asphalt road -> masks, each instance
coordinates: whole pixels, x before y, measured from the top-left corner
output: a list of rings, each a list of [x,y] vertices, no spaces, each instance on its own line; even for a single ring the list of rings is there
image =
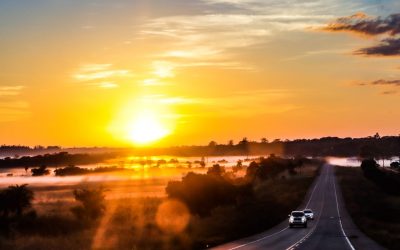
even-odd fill
[[[340,187],[338,187],[334,173],[334,167],[327,164],[322,167],[321,173],[315,181],[310,189],[301,206],[295,210],[301,210],[305,208],[309,208],[313,210],[315,215],[315,219],[308,222],[308,228],[289,228],[287,219],[273,228],[263,233],[221,245],[212,249],[239,249],[243,250],[254,249],[285,249],[289,250],[296,249],[305,249],[309,250],[318,249],[328,250],[332,249],[345,250],[361,249],[376,250],[384,249],[371,240],[356,228],[346,210],[342,201]]]

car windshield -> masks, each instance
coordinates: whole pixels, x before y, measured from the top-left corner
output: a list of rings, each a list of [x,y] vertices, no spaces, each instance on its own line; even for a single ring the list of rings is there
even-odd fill
[[[302,212],[292,212],[292,216],[296,217],[300,217],[304,216],[304,213]]]
[[[304,210],[304,213],[312,213],[312,211],[310,210]]]

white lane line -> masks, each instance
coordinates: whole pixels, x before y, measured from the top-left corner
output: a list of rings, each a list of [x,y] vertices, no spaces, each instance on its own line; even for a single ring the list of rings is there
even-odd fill
[[[316,183],[311,194],[309,199],[305,207],[305,208],[309,208],[308,207],[310,203],[312,198],[317,186],[319,185],[320,181],[319,179],[318,182],[319,183]]]
[[[354,246],[353,246],[345,232],[343,228],[341,219],[339,207],[337,195],[335,182],[337,181],[335,179],[333,180],[335,193],[336,204],[338,215],[340,227],[344,237],[345,237],[346,240],[348,244],[352,250],[355,250]]]
[[[261,241],[267,238],[271,237],[284,231],[288,229],[288,227],[287,227],[283,229],[270,235],[268,235],[256,240],[242,245],[234,247],[235,248],[230,248],[230,250],[232,250],[247,246],[248,245]]]
[[[241,248],[249,245],[263,240],[267,238],[271,237],[280,233],[288,229],[290,227],[285,227],[285,228],[281,230],[270,235],[265,236],[261,238],[244,244],[231,248],[229,248],[229,250],[233,250]],[[322,178],[320,179],[318,179],[318,181],[315,185],[313,190],[307,203],[306,207],[308,207],[309,204],[313,196],[317,186],[319,186],[320,183]]]

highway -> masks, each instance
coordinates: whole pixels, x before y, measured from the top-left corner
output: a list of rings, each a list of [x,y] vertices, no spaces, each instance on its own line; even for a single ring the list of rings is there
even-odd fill
[[[238,249],[242,250],[255,249],[273,249],[282,250],[305,249],[309,250],[318,249],[328,250],[332,249],[349,250],[360,249],[377,250],[384,249],[366,236],[356,228],[346,210],[343,203],[340,188],[337,183],[334,173],[334,167],[330,165],[326,164],[322,167],[320,174],[314,182],[300,207],[292,210],[302,210],[305,208],[313,209],[316,219],[309,221],[307,228],[289,228],[287,219],[268,231],[249,237],[224,244],[212,249],[225,250],[231,250]]]

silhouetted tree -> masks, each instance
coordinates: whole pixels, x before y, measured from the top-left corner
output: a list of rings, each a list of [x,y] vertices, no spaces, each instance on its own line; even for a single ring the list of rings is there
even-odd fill
[[[248,156],[249,152],[249,142],[247,138],[248,137],[244,137],[238,144],[238,146],[243,153]]]
[[[182,178],[182,181],[170,181],[166,187],[166,191],[169,197],[178,199],[185,203],[193,214],[197,214],[202,216],[210,214],[211,210],[219,206],[233,204],[235,204],[238,190],[234,185],[230,183],[225,179],[218,176],[198,174],[190,172],[186,176]]]
[[[31,169],[32,175],[33,176],[41,176],[50,174],[50,171],[45,167],[47,166],[43,165],[38,168],[35,168]]]
[[[221,176],[225,173],[225,168],[219,165],[220,164],[216,164],[214,165],[208,169],[207,173],[208,175]]]
[[[105,208],[105,198],[104,193],[102,187],[97,189],[82,189],[74,190],[73,193],[76,201],[80,202],[82,204],[71,209],[71,210],[75,216],[79,219],[90,220],[94,220],[98,218],[104,214]]]
[[[396,169],[400,168],[400,162],[392,162],[390,165],[391,168],[395,168]]]
[[[0,192],[0,211],[4,217],[8,217],[10,213],[17,216],[21,216],[24,210],[31,207],[34,196],[33,191],[27,188],[27,184],[22,185],[16,185],[10,186],[6,189]]]

